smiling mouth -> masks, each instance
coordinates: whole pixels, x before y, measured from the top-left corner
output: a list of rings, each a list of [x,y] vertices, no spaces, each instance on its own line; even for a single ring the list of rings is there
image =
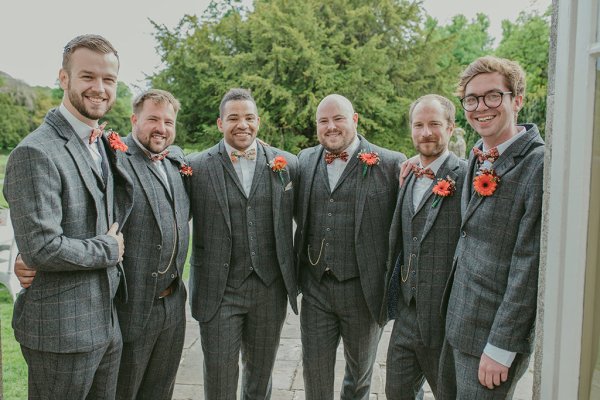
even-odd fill
[[[483,116],[485,117],[481,117],[475,118],[478,122],[487,122],[495,118],[495,116]]]
[[[86,96],[87,99],[92,103],[97,105],[101,104],[107,99],[101,98],[103,97]]]

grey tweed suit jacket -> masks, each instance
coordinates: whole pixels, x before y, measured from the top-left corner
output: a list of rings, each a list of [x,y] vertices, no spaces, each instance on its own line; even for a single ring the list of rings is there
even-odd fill
[[[106,235],[106,213],[122,226],[130,213],[132,202],[132,182],[122,166],[122,153],[111,150],[104,137],[102,138],[114,178],[114,192],[106,191],[109,206],[108,211],[99,191],[101,178],[96,175],[94,161],[84,144],[58,110],[49,111],[40,127],[26,137],[10,155],[6,171],[4,194],[9,203],[16,241],[24,261],[38,271],[30,288],[22,292],[16,300],[13,319],[14,336],[22,345],[35,350],[62,353],[85,352],[101,346],[112,338],[112,301],[109,274],[115,276],[119,252],[116,240]]]
[[[452,196],[442,197],[436,207],[420,211],[428,213],[422,236],[418,239],[417,256],[415,260],[417,289],[416,294],[416,307],[417,319],[424,344],[432,348],[442,347],[444,335],[444,317],[440,312],[443,293],[449,279],[456,246],[459,236],[461,220],[461,195],[467,168],[467,162],[450,153],[436,174],[436,180],[449,178],[455,181],[456,191]],[[397,304],[398,298],[402,297],[398,283],[400,278],[398,268],[395,268],[398,257],[403,257],[402,206],[405,199],[408,187],[414,183],[415,176],[411,173],[400,190],[396,208],[390,229],[386,279],[386,295],[381,311],[381,325],[389,318],[402,318],[402,315],[387,315],[389,298]],[[435,195],[429,190],[425,195],[422,204]]]
[[[388,251],[388,235],[398,192],[398,181],[400,165],[406,158],[403,154],[385,149],[369,143],[365,138],[359,135],[360,142],[359,151],[377,152],[381,160],[379,164],[368,168],[365,177],[361,176],[358,181],[354,213],[355,225],[354,243],[363,294],[374,321],[378,321],[385,287],[386,258]],[[294,243],[297,263],[299,263],[300,253],[306,250],[308,231],[307,223],[312,185],[319,162],[323,156],[324,148],[320,145],[303,150],[299,154],[300,178],[297,193],[295,216],[298,225]],[[362,175],[362,166],[355,170]]]
[[[461,236],[458,243],[454,260],[454,279],[448,302],[446,328],[447,341],[457,350],[479,357],[487,343],[512,352],[529,354],[532,350],[537,301],[543,178],[544,143],[535,124],[525,124],[527,131],[506,149],[492,166],[501,179],[496,190],[490,197],[482,197],[473,192],[472,182],[476,167],[475,158],[471,152],[468,171],[462,195],[462,215]]]
[[[163,180],[150,160],[129,135],[124,141],[129,147],[125,165],[134,183],[134,204],[128,222],[123,228],[124,239],[126,244],[123,262],[127,285],[127,297],[117,296],[116,303],[123,339],[127,342],[134,340],[143,334],[154,303],[158,298],[157,277],[156,271],[165,265],[159,265],[162,245],[162,236],[157,190],[162,190],[157,179]],[[177,283],[185,293],[185,289],[182,281],[183,271],[189,243],[189,199],[182,179],[190,179],[180,175],[179,169],[184,161],[183,151],[178,146],[169,146],[169,154],[163,163],[170,180],[172,199],[171,203],[175,211],[178,240],[174,266],[178,274]],[[185,307],[185,296],[180,296],[181,308]]]
[[[232,250],[231,231],[236,228],[236,221],[231,221],[227,197],[224,168],[230,168],[233,172],[233,166],[224,161],[225,146],[222,139],[218,144],[207,150],[189,157],[190,165],[194,171],[190,181],[189,189],[193,222],[193,234],[190,279],[190,302],[193,317],[201,322],[207,322],[213,317],[222,301],[227,281]],[[278,260],[291,307],[297,314],[297,296],[298,292],[293,254],[293,231],[292,233],[294,189],[292,184],[297,170],[297,157],[287,152],[258,143],[258,151],[264,152],[266,159],[270,161],[280,154],[287,160],[287,167],[280,177],[279,173],[271,171],[269,165],[256,165],[256,168],[269,168],[272,192],[273,229]]]

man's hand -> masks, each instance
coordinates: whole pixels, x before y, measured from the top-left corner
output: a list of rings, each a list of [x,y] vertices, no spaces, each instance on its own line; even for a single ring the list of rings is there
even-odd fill
[[[37,272],[33,269],[28,267],[24,262],[20,254],[18,254],[15,260],[13,269],[16,276],[21,286],[26,289],[30,287]]]
[[[417,165],[419,164],[419,155],[416,155],[403,162],[400,167],[401,167],[399,179],[399,186],[401,187],[408,176],[412,168],[412,164]]]
[[[503,383],[507,381],[508,377],[509,368],[495,361],[484,353],[483,353],[480,361],[478,375],[479,381],[481,384],[489,389],[493,389]]]
[[[116,239],[118,243],[119,251],[119,262],[123,261],[124,245],[123,235],[121,232],[117,233],[119,226],[118,222],[114,222],[111,226],[107,233],[107,235],[108,235]]]

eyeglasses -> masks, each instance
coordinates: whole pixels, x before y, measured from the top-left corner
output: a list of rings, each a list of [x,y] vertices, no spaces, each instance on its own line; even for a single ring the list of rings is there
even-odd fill
[[[503,92],[499,91],[497,92],[489,92],[484,95],[480,96],[470,95],[466,96],[460,100],[462,106],[467,112],[475,111],[479,105],[480,99],[483,99],[484,104],[489,108],[497,108],[501,105],[504,95],[513,93],[511,91]]]

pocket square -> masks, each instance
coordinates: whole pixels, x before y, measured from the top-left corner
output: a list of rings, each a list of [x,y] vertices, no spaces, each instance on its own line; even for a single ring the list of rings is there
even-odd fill
[[[285,186],[284,191],[286,191],[291,190],[293,186],[291,181]]]

